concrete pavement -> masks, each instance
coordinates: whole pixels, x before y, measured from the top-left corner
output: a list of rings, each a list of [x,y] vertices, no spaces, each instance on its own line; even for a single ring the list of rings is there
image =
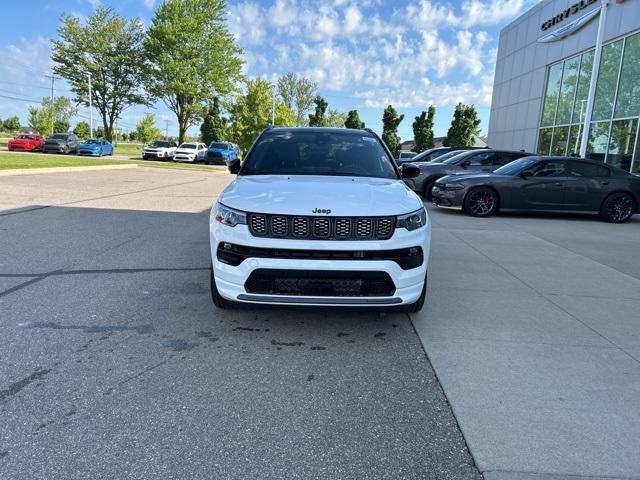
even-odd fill
[[[58,479],[296,479],[480,479],[449,406],[407,315],[288,309],[214,310],[209,293],[208,209],[231,176],[196,171],[139,168],[124,170],[74,172],[0,178],[0,418],[0,478],[15,480]]]
[[[486,219],[473,219],[454,211],[429,208],[434,225],[429,295],[423,312],[411,316],[476,461],[487,480],[551,480],[585,478],[640,478],[640,283],[640,218],[636,216],[629,224],[613,225],[600,222],[596,217],[512,214]]]

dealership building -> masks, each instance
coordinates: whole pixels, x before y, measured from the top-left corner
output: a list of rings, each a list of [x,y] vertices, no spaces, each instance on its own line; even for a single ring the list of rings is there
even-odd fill
[[[640,174],[640,0],[544,0],[501,30],[498,51],[490,119],[488,144],[495,148],[523,149],[545,155],[584,155]]]

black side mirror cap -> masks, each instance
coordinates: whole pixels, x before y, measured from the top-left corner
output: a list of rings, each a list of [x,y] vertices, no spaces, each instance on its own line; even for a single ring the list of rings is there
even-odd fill
[[[465,168],[466,168],[471,165],[471,164],[470,160],[466,160],[460,163],[460,167]]]
[[[403,179],[408,178],[414,178],[420,175],[420,168],[413,164],[409,163],[404,163],[401,167],[401,175]]]
[[[525,179],[531,176],[531,172],[526,170],[519,172],[519,176],[524,179]]]
[[[240,170],[241,164],[240,159],[236,158],[228,164],[228,169],[231,174],[237,174]]]

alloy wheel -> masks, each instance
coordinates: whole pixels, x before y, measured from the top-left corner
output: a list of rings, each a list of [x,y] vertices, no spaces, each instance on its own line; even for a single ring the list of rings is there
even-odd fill
[[[633,211],[633,207],[632,202],[628,195],[617,195],[609,201],[607,206],[609,215],[612,221],[616,223],[624,222],[631,216]]]
[[[495,194],[491,191],[487,189],[476,189],[469,194],[468,207],[472,214],[479,216],[486,216],[491,214],[495,210],[496,202]]]

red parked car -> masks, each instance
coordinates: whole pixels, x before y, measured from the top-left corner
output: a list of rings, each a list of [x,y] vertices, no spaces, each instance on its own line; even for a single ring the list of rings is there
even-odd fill
[[[33,134],[20,134],[14,138],[9,140],[8,145],[8,150],[13,151],[37,151],[42,150],[45,140],[41,135]]]

